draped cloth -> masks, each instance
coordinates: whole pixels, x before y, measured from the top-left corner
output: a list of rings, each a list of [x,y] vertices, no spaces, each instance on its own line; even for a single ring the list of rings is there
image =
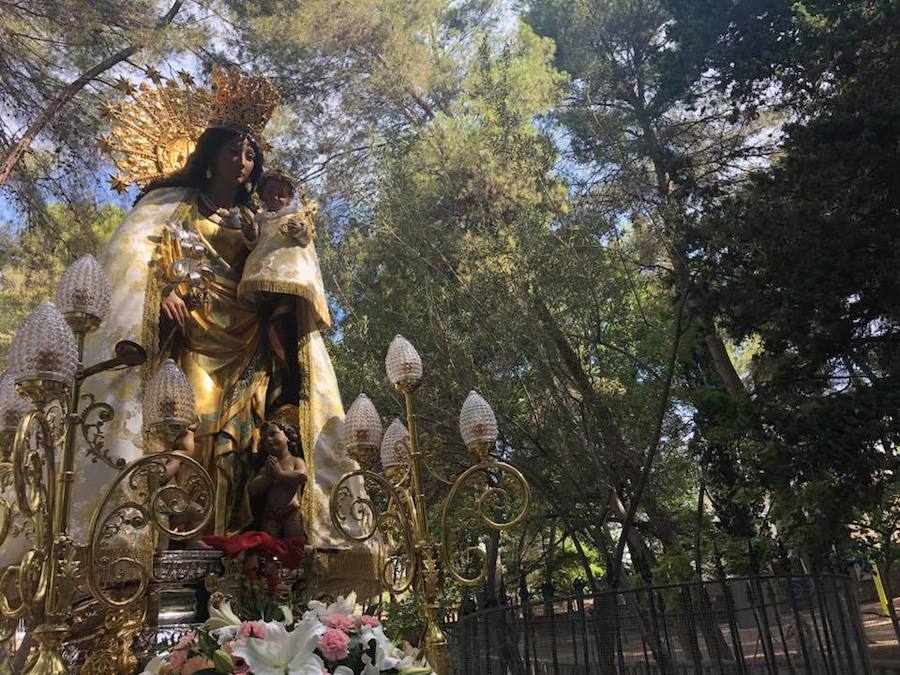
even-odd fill
[[[252,302],[238,299],[236,291],[244,263],[233,235],[197,216],[197,192],[184,188],[162,188],[145,195],[120,225],[100,259],[112,289],[110,315],[96,332],[87,336],[84,363],[89,365],[109,358],[115,343],[126,339],[144,346],[149,357],[145,366],[97,374],[85,382],[83,392],[112,405],[116,414],[105,428],[105,444],[112,456],[131,462],[150,450],[143,435],[141,403],[144,388],[160,363],[160,284],[150,269],[155,250],[167,222],[197,229],[210,253],[210,263],[215,274],[209,308],[195,311],[180,363],[196,391],[200,421],[198,435],[199,460],[212,471],[223,467],[222,457],[248,451],[245,431],[249,413],[263,411],[268,372],[256,370],[262,331]],[[377,547],[350,546],[332,526],[328,504],[331,493],[341,474],[356,467],[340,447],[344,413],[335,375],[320,329],[322,307],[327,307],[314,250],[302,260],[307,267],[284,279],[296,297],[297,353],[301,375],[297,426],[300,431],[308,473],[303,505],[309,543],[314,547],[347,552],[356,561],[361,556],[367,561],[360,567],[358,583],[365,585],[374,581]],[[86,543],[90,517],[116,473],[105,464],[92,462],[79,451],[73,493],[71,530],[77,541]],[[22,542],[7,542],[0,554],[0,564],[8,564],[21,556]],[[151,550],[153,543],[149,541],[130,543]],[[217,512],[216,521],[221,525],[224,516]],[[353,491],[359,494],[363,488],[358,484]],[[313,283],[295,283],[304,279]]]

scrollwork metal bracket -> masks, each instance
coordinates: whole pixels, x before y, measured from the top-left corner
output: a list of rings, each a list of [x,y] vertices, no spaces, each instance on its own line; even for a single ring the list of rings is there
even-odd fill
[[[403,593],[415,583],[418,566],[416,562],[418,554],[411,520],[415,517],[409,510],[412,506],[393,483],[382,476],[365,469],[357,469],[343,475],[333,491],[330,501],[330,511],[334,527],[345,538],[352,541],[361,542],[369,540],[380,532],[388,553],[380,571],[382,584],[396,594]],[[379,487],[387,498],[382,510],[370,496],[354,495],[349,482],[358,477]],[[347,527],[351,524],[355,525],[352,530]]]
[[[213,516],[214,488],[211,477],[197,461],[188,456],[170,451],[163,451],[137,459],[120,472],[109,487],[94,512],[89,529],[87,557],[87,582],[93,595],[108,607],[126,607],[137,601],[144,595],[150,580],[149,567],[110,543],[126,528],[140,530],[150,526],[157,532],[179,540],[189,539],[203,531]],[[136,581],[137,589],[122,599],[108,593],[97,573],[100,569],[112,574],[117,586],[121,587]],[[164,482],[165,461],[178,461],[181,466],[178,473],[187,477],[177,482]],[[191,514],[191,525],[183,529],[173,526],[172,518]],[[109,545],[111,552],[103,551]]]
[[[115,415],[114,409],[107,402],[97,402],[93,394],[87,393],[81,395],[81,400],[88,403],[78,417],[77,422],[86,445],[85,452],[90,457],[92,462],[101,461],[117,471],[125,468],[126,462],[123,458],[111,456],[109,449],[105,447],[104,442],[105,438],[104,429],[105,424],[113,419]]]
[[[455,567],[451,554],[455,550],[452,529],[450,525],[450,511],[458,495],[473,476],[482,473],[511,479],[521,501],[519,508],[510,518],[499,521],[493,519],[485,511],[486,505],[492,500],[496,502],[507,501],[508,489],[499,486],[500,481],[482,488],[471,509],[477,520],[491,530],[504,531],[517,525],[526,517],[530,504],[530,488],[522,473],[511,464],[485,459],[465,470],[454,482],[444,501],[441,520],[441,551],[445,569],[458,584],[465,586],[477,585],[485,579],[487,572],[487,555],[479,546],[467,546],[461,553],[467,560],[476,560],[479,570],[478,575],[471,577],[464,574]]]

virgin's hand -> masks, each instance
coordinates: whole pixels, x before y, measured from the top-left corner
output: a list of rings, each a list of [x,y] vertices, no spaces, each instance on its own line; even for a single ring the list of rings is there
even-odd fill
[[[269,472],[275,474],[279,472],[280,466],[277,460],[273,457],[269,456],[266,460],[266,466]]]
[[[187,332],[186,331],[187,324],[190,318],[190,312],[182,298],[175,291],[170,291],[161,302],[161,311],[163,315],[177,323],[183,333]]]
[[[247,218],[241,220],[241,227],[244,238],[248,244],[255,244],[259,234],[259,226],[254,220]]]

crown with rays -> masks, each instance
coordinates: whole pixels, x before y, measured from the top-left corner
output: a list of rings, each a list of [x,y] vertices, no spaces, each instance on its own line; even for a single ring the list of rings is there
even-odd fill
[[[111,187],[122,194],[133,184],[143,187],[153,180],[171,174],[184,166],[202,132],[208,127],[224,127],[252,135],[258,142],[263,143],[262,133],[279,99],[278,92],[266,77],[254,74],[244,74],[235,68],[225,70],[217,67],[213,69],[211,89],[198,87],[190,73],[181,70],[176,78],[163,78],[156,69],[147,69],[147,75],[152,84],[144,82],[138,86],[124,79],[118,80],[116,86],[127,97],[120,102],[103,104],[103,114],[110,122],[110,132],[99,140],[100,150],[110,157],[117,171],[110,178]]]

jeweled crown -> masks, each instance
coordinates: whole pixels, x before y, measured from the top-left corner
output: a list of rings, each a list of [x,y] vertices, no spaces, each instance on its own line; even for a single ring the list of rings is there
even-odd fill
[[[222,126],[250,134],[261,141],[263,130],[273,113],[280,96],[277,90],[266,77],[259,75],[245,75],[238,68],[225,69],[215,66],[212,73],[212,90],[210,98],[211,118],[209,122],[210,127]]]

